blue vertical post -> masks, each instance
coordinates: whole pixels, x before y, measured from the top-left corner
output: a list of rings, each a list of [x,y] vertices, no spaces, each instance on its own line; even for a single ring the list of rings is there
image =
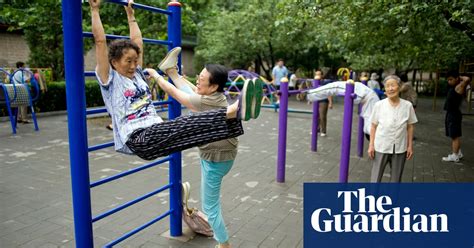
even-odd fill
[[[285,182],[285,175],[286,153],[287,132],[288,98],[288,80],[282,80],[280,84],[280,91],[281,95],[280,95],[279,118],[279,124],[278,131],[279,129],[278,142],[277,167],[277,182],[281,183]]]
[[[68,119],[69,147],[73,201],[73,205],[76,247],[83,248],[93,247],[93,239],[90,191],[89,170],[87,143],[86,116],[85,91],[84,68],[83,49],[81,1],[62,1],[62,12],[64,43],[64,52]]]
[[[311,151],[317,152],[317,137],[319,122],[319,101],[314,101],[313,104],[312,124],[312,132],[311,147]],[[320,79],[314,79],[312,83],[313,88],[319,87],[320,83]]]
[[[362,110],[362,103],[360,103],[358,109],[359,118],[358,127],[358,140],[357,153],[358,157],[363,157],[364,143],[364,120],[360,114]],[[367,85],[367,78],[362,78],[361,81],[362,84]]]
[[[170,232],[171,236],[182,236],[182,216],[181,179],[182,175],[181,168],[181,152],[176,152],[171,155],[170,163],[169,180],[171,185],[170,190],[170,207],[172,211],[170,215]],[[168,46],[169,50],[175,47],[181,46],[181,4],[178,2],[168,2],[168,10],[172,12],[172,14],[168,16],[168,40],[173,43]],[[172,102],[169,106],[169,119],[173,119],[181,115],[181,106],[179,102],[170,97]],[[181,71],[181,55],[178,62],[178,70]]]
[[[340,167],[339,182],[344,183],[348,181],[348,175],[350,154],[351,138],[352,124],[353,110],[354,84],[352,80],[349,80],[346,84],[344,102],[344,113],[342,135],[341,148]]]

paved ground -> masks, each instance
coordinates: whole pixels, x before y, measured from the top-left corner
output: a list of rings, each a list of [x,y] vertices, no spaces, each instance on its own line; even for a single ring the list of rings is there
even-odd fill
[[[222,196],[224,214],[234,247],[302,247],[303,182],[337,182],[339,167],[342,104],[341,99],[329,113],[328,137],[319,138],[318,153],[309,152],[311,115],[290,114],[287,152],[286,183],[275,183],[275,172],[277,141],[277,114],[270,110],[264,110],[260,119],[245,124],[246,135],[241,138],[239,154],[234,167],[224,181]],[[73,223],[68,153],[67,120],[65,115],[39,118],[40,132],[34,132],[31,125],[20,125],[17,135],[11,136],[9,122],[0,122],[0,247],[74,247]],[[404,182],[474,182],[474,116],[465,116],[463,124],[463,150],[466,158],[458,164],[441,162],[441,157],[449,152],[449,141],[444,135],[442,111],[431,112],[431,101],[421,99],[417,112],[420,122],[416,125],[415,158],[407,163],[403,178]],[[168,165],[163,165],[96,188],[92,191],[93,213],[98,213],[157,188],[167,182]],[[130,208],[94,223],[95,246],[99,247],[118,236],[164,212],[168,206],[168,193],[162,193]],[[215,240],[199,236],[185,243],[165,238],[161,234],[167,231],[169,222],[166,218],[122,243],[117,247],[214,247]],[[108,149],[90,153],[90,176],[92,181],[135,167],[145,162],[134,156],[125,156]],[[191,204],[200,207],[199,192],[200,170],[198,164],[198,154],[196,148],[183,152],[183,181],[190,181],[193,187]],[[353,138],[349,179],[352,183],[369,181],[371,164],[366,157],[359,159],[355,155],[357,141]],[[88,120],[89,144],[102,143],[111,139],[111,132],[105,129],[106,119]],[[310,109],[305,103],[290,101],[290,107]]]

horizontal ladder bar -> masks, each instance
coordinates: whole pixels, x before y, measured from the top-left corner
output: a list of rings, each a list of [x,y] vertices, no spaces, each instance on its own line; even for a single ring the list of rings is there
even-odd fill
[[[167,155],[167,157],[141,166],[109,177],[99,180],[90,184],[90,188],[94,188],[95,187],[103,184],[123,177],[152,167],[166,162],[170,161],[171,157]]]
[[[108,216],[135,204],[150,197],[163,191],[170,188],[172,184],[168,184],[158,189],[148,193],[135,199],[125,203],[117,207],[103,213],[97,216],[92,219],[92,222],[95,222],[104,218]]]
[[[126,239],[144,229],[158,221],[170,215],[173,211],[174,210],[170,210],[168,211],[154,219],[147,223],[129,232],[105,245],[104,247],[110,248]]]
[[[170,11],[158,8],[145,5],[136,3],[135,2],[132,6],[132,8],[136,9],[140,9],[147,10],[153,12],[169,15],[172,15],[172,12]],[[118,4],[126,6],[128,5],[128,1],[126,0],[109,0],[106,2]]]
[[[142,39],[144,43],[158,44],[163,45],[172,45],[172,43],[171,41],[159,40],[144,38]],[[106,34],[106,39],[112,40],[115,39],[130,39],[129,36],[123,36]],[[90,32],[83,32],[83,37],[92,38],[93,38],[93,34]]]
[[[88,147],[88,152],[90,152],[98,150],[109,147],[114,146],[114,142],[112,141],[113,142],[109,142],[105,143],[92,146]]]

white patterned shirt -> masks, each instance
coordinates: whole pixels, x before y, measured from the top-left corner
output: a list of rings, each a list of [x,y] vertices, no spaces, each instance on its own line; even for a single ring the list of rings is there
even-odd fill
[[[110,67],[107,83],[101,82],[96,69],[96,75],[98,79],[103,99],[108,112],[111,114],[113,126],[115,150],[124,153],[133,154],[125,144],[133,132],[138,129],[148,127],[152,125],[164,121],[157,114],[152,102],[150,90],[147,84],[142,77],[142,70],[139,66],[136,71],[133,80],[119,74],[118,72]]]

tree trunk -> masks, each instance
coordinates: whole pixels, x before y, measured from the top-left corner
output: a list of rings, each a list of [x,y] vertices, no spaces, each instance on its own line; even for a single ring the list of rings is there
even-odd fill
[[[261,68],[261,61],[259,59],[255,59],[254,64],[255,62],[255,73],[259,74],[260,76]]]
[[[264,65],[263,60],[261,56],[259,55],[261,54],[257,55],[257,59],[258,59],[260,66],[261,64],[261,69],[263,69],[265,73],[265,76],[266,78],[271,80],[271,76],[270,72],[268,68],[265,68],[265,63]]]

